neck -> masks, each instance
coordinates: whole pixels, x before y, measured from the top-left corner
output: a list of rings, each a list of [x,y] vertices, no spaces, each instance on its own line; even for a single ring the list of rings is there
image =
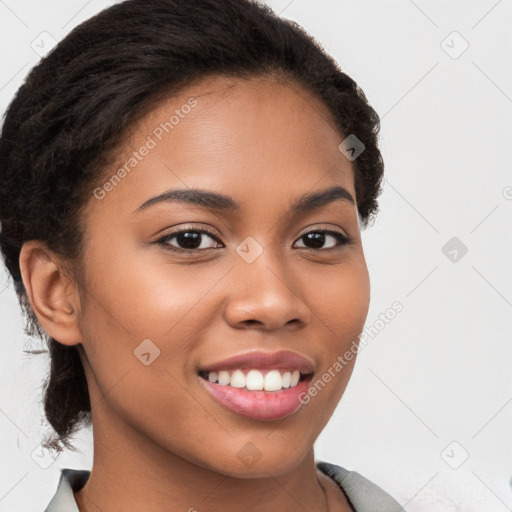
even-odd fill
[[[95,422],[93,410],[94,461],[90,476],[84,487],[74,495],[80,512],[111,512],[121,510],[127,512],[144,510],[201,512],[205,510],[228,512],[238,512],[242,502],[245,512],[276,510],[284,512],[300,509],[316,512],[325,512],[329,509],[328,500],[337,499],[341,501],[341,492],[336,498],[336,492],[326,484],[328,477],[320,474],[315,465],[312,448],[297,466],[283,474],[256,478],[239,478],[228,476],[193,463],[178,456],[132,428],[112,417],[102,417],[101,423]]]

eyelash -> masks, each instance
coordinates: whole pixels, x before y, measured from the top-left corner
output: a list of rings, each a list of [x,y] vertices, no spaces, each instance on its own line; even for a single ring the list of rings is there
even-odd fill
[[[216,248],[198,249],[184,249],[172,246],[168,242],[179,235],[185,233],[198,233],[208,235],[218,243],[223,243],[218,240],[217,236],[208,230],[197,228],[185,228],[165,235],[154,242],[165,247],[168,250],[183,253],[193,253],[199,251],[203,251]],[[317,252],[324,252],[339,251],[345,246],[352,244],[353,240],[349,237],[339,232],[331,230],[319,229],[307,232],[302,235],[296,240],[299,240],[312,233],[319,233],[332,236],[337,240],[338,244],[337,246],[327,249],[317,249],[305,247],[303,248]]]

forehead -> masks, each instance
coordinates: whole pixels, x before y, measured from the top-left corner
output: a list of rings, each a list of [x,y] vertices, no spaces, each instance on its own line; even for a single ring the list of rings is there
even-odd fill
[[[301,195],[306,191],[338,184],[344,186],[355,196],[351,163],[339,151],[338,147],[344,136],[337,130],[331,113],[321,100],[294,82],[259,77],[248,79],[228,77],[212,77],[202,80],[172,96],[162,100],[133,127],[106,174],[107,179],[124,167],[123,178],[111,187],[105,199],[120,202],[133,209],[150,196],[163,192],[170,188],[206,188],[219,192],[231,192],[243,202],[258,201],[263,195],[268,201],[274,192],[285,193],[291,197]]]

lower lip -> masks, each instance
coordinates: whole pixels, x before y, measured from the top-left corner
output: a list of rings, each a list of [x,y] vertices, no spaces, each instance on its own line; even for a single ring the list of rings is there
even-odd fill
[[[299,398],[306,395],[309,385],[310,377],[305,380],[301,380],[295,387],[272,392],[264,391],[250,391],[244,388],[237,388],[230,386],[225,386],[210,382],[199,376],[199,379],[210,394],[225,406],[234,412],[240,415],[251,419],[260,420],[276,420],[284,418],[296,412],[303,405]]]

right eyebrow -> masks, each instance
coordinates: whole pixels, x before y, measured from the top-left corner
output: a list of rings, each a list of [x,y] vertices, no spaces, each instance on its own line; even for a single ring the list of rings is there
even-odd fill
[[[150,198],[138,207],[133,213],[141,211],[155,204],[162,202],[171,202],[176,201],[194,204],[210,210],[239,210],[241,206],[238,202],[228,196],[210,191],[198,189],[177,189],[175,190],[169,190],[157,196]]]

